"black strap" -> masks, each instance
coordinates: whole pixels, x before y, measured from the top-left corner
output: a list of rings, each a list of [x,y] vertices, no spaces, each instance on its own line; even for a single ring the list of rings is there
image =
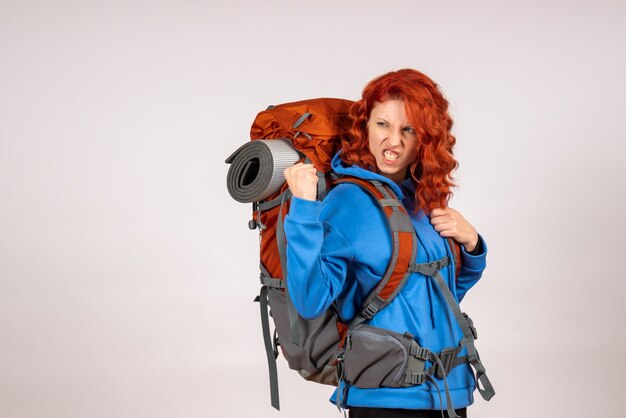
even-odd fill
[[[258,202],[257,204],[260,211],[265,211],[273,208],[281,204],[282,197],[285,192],[282,192],[280,195],[275,198],[269,201],[262,202]]]
[[[326,182],[326,178],[324,173],[318,170],[316,174],[318,178],[318,187],[317,196],[320,201],[324,199],[328,191],[327,188]]]
[[[270,385],[271,400],[271,404],[275,409],[280,410],[278,384],[277,367],[276,360],[277,356],[275,351],[270,333],[268,302],[268,294],[269,288],[262,285],[259,296],[262,328],[262,332],[268,364]]]
[[[263,286],[265,286],[276,289],[285,289],[285,281],[281,279],[269,277],[262,273],[260,275],[260,281]]]
[[[276,238],[279,255],[284,281],[286,302],[290,326],[291,336],[292,343],[298,346],[300,345],[300,334],[298,326],[298,313],[289,294],[287,287],[287,270],[286,241],[283,223],[283,209],[287,199],[291,198],[292,194],[290,190],[286,190],[283,194],[281,200],[276,229]]]

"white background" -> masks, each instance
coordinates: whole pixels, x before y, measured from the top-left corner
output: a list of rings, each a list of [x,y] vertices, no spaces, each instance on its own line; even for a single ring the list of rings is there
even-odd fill
[[[251,206],[237,203],[226,193],[226,157],[247,139],[253,116],[267,105],[319,96],[358,98],[365,82],[387,71],[412,66],[434,78],[450,101],[455,124],[458,188],[452,203],[485,237],[489,246],[488,269],[463,303],[479,327],[478,346],[498,395],[488,404],[478,396],[470,417],[585,417],[618,416],[623,405],[624,354],[626,350],[624,248],[626,200],[624,194],[626,74],[626,5],[616,1],[591,2],[259,1],[94,1],[2,1],[0,10],[0,418],[185,417],[339,417],[327,399],[332,389],[303,381],[280,360],[282,413],[271,409],[257,304],[251,302],[258,290],[258,238],[247,226]]]

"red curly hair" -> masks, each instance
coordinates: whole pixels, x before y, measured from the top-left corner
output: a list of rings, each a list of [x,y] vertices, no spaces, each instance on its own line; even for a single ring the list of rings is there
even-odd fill
[[[417,158],[408,168],[410,175],[417,185],[415,194],[416,212],[422,209],[428,214],[435,208],[445,207],[452,195],[451,188],[456,187],[452,173],[459,165],[453,154],[453,148],[457,140],[451,133],[453,122],[448,112],[448,102],[434,82],[421,72],[411,69],[403,69],[382,75],[369,82],[364,88],[361,100],[355,101],[350,110],[352,125],[347,136],[342,138],[342,149],[340,156],[343,162],[350,165],[356,165],[377,172],[375,157],[370,153],[366,124],[375,103],[391,99],[404,100],[406,116],[418,135]]]

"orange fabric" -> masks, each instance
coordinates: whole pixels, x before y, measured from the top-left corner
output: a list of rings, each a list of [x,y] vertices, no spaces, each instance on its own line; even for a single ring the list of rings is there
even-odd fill
[[[459,277],[462,263],[461,258],[461,246],[457,241],[452,238],[448,238],[449,245],[453,255],[455,264],[455,277],[457,278]]]
[[[339,348],[343,348],[346,339],[347,333],[349,326],[339,321],[337,321],[336,326],[337,324],[338,333],[340,337],[340,341]]]
[[[340,148],[340,136],[346,132],[350,123],[348,113],[353,102],[348,100],[331,98],[321,98],[283,104],[260,112],[255,119],[251,127],[250,134],[251,140],[285,138],[291,140],[294,147],[308,157],[318,170],[325,173],[329,172],[332,158]],[[276,239],[276,228],[280,206],[262,212],[260,221],[266,228],[261,231],[260,255],[261,261],[272,277],[282,280],[283,276]],[[307,118],[296,129],[292,128],[295,122],[305,113],[312,114]],[[279,191],[265,200],[269,201],[279,196],[287,187],[286,182]],[[289,202],[287,200],[283,213],[283,220],[288,212]],[[254,213],[252,218],[258,221],[258,214]],[[295,139],[296,133],[300,132]]]
[[[276,237],[276,229],[280,207],[278,206],[261,213],[261,222],[266,228],[261,233],[261,241],[260,260],[273,278],[283,278],[282,270]],[[283,220],[288,212],[290,201],[287,201],[283,209]],[[254,219],[258,221],[257,213],[254,213]]]
[[[391,296],[398,286],[403,278],[411,262],[412,252],[412,245],[413,235],[408,232],[399,232],[399,252],[397,262],[395,268],[386,285],[381,291],[379,295],[381,299],[386,300]]]
[[[319,98],[277,105],[273,108],[260,112],[251,126],[250,136],[252,140],[286,138],[292,141],[295,148],[307,156],[320,172],[329,172],[332,158],[340,148],[340,137],[346,133],[350,123],[348,112],[353,102],[345,99],[327,98]],[[294,129],[293,125],[305,113],[312,114],[301,125]],[[295,140],[296,132],[300,132]],[[308,138],[305,134],[309,135],[312,139]]]

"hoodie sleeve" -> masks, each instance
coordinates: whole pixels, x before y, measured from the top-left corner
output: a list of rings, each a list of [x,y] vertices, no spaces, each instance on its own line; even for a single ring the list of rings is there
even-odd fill
[[[301,199],[296,197],[292,197],[289,213],[285,219],[284,226],[287,243],[287,288],[295,306],[300,315],[306,319],[311,319],[320,315],[328,308],[341,292],[345,279],[349,263],[352,259],[353,253],[352,247],[336,227],[330,223],[321,219],[322,207],[322,202]]]
[[[486,265],[487,247],[483,237],[478,233],[479,241],[476,248],[471,252],[467,252],[464,246],[461,246],[461,257],[462,265],[457,282],[456,290],[459,301],[463,299],[468,290],[476,284],[481,277]]]

